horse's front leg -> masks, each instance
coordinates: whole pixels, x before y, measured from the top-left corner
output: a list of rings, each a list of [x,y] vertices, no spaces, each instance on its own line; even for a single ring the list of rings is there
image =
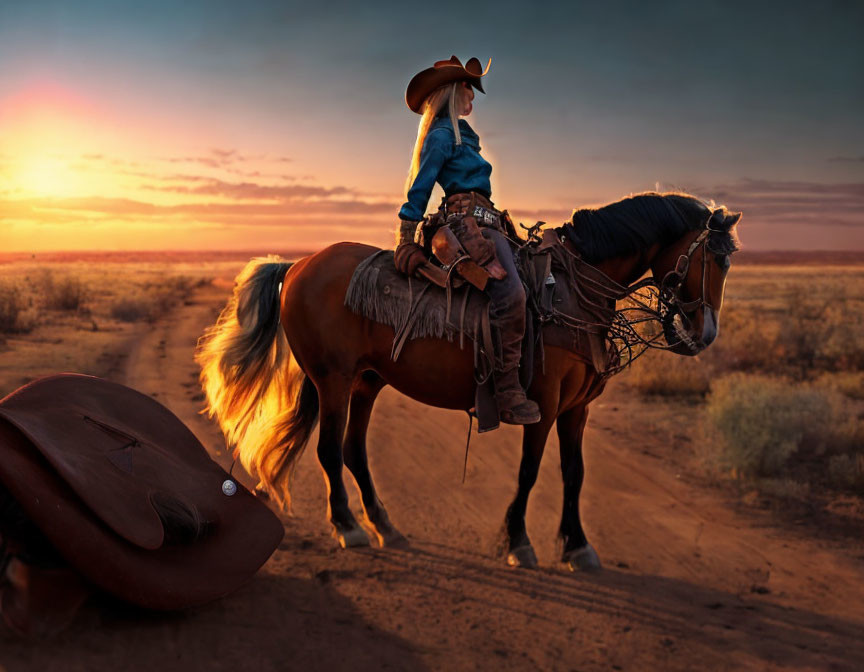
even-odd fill
[[[507,510],[504,527],[507,547],[507,563],[512,566],[527,568],[537,567],[537,558],[528,536],[525,521],[528,497],[537,477],[547,438],[555,416],[554,410],[546,409],[541,405],[542,419],[537,423],[525,426],[523,431],[522,456],[519,472],[517,494]]]
[[[564,496],[562,518],[559,532],[564,544],[562,559],[573,571],[597,569],[601,567],[599,558],[593,547],[589,544],[582,528],[579,510],[579,498],[584,476],[584,466],[582,454],[582,440],[588,414],[587,406],[581,405],[562,413],[557,420],[557,429],[560,446],[560,457],[564,489]]]

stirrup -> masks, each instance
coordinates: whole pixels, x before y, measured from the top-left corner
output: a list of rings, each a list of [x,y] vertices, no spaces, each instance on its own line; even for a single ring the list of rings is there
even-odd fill
[[[541,415],[538,405],[532,400],[525,398],[526,399],[508,408],[499,409],[499,420],[505,424],[522,425],[534,424],[540,421]]]

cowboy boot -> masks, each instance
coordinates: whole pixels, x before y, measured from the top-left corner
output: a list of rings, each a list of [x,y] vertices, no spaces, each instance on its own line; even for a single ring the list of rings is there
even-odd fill
[[[535,402],[527,398],[519,380],[518,367],[514,367],[505,371],[494,371],[495,396],[498,407],[500,421],[507,424],[524,425],[539,422],[541,418],[539,407]]]
[[[519,379],[519,362],[521,358],[521,345],[524,332],[524,312],[519,319],[501,319],[496,321],[501,344],[501,366],[493,371],[495,394],[501,422],[520,425],[538,423],[541,418],[539,407],[535,402],[528,399]]]

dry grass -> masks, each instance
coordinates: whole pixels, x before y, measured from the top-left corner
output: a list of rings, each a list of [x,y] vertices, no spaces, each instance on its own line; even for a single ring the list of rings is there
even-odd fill
[[[705,464],[722,474],[756,482],[764,493],[779,498],[807,498],[814,487],[848,490],[864,495],[864,319],[864,266],[824,267],[743,266],[730,272],[717,342],[697,358],[684,358],[663,352],[647,353],[624,376],[624,382],[642,394],[687,397],[689,401],[705,401],[688,412],[701,415],[703,433],[710,438],[701,455]]]
[[[842,374],[836,378],[837,389],[854,397],[864,395],[860,383],[864,362],[864,267],[826,269],[746,266],[731,271],[720,319],[720,334],[717,341],[696,359],[684,358],[662,352],[650,353],[637,361],[627,375],[636,388],[651,394],[671,386],[662,382],[663,377],[696,381],[701,375],[707,379],[738,371],[784,376],[797,381],[814,381],[828,374]],[[700,385],[692,384],[693,393],[702,394]],[[646,385],[643,381],[656,381]]]
[[[49,262],[22,260],[0,265],[0,396],[38,376],[64,371],[74,371],[96,375],[107,375],[118,366],[122,366],[123,353],[129,340],[155,320],[180,304],[197,285],[225,272],[225,266],[238,267],[238,262],[159,263],[155,262],[101,263],[74,261]]]
[[[187,295],[195,283],[188,276],[173,276],[156,283],[148,282],[125,295],[116,297],[110,306],[110,315],[115,319],[125,322],[153,322],[176,305],[178,301]]]
[[[80,277],[67,274],[58,277],[52,269],[45,267],[36,285],[37,289],[44,307],[50,310],[75,311],[83,308],[86,298],[86,286]]]
[[[642,394],[675,397],[704,397],[710,390],[709,370],[698,358],[678,357],[662,351],[650,351],[643,354],[626,372],[626,381]]]
[[[705,409],[706,418],[717,439],[715,448],[722,463],[737,474],[753,477],[772,477],[784,475],[793,470],[796,463],[827,463],[827,456],[852,454],[862,447],[858,443],[864,438],[855,412],[848,401],[836,391],[807,384],[791,384],[786,380],[739,373],[726,376],[714,384]]]

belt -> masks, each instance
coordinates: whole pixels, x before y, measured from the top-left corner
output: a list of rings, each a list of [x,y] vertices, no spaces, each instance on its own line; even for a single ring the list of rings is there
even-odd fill
[[[453,215],[474,216],[479,226],[489,226],[500,229],[502,228],[500,213],[484,195],[477,192],[457,192],[442,200],[442,208],[446,215]]]

